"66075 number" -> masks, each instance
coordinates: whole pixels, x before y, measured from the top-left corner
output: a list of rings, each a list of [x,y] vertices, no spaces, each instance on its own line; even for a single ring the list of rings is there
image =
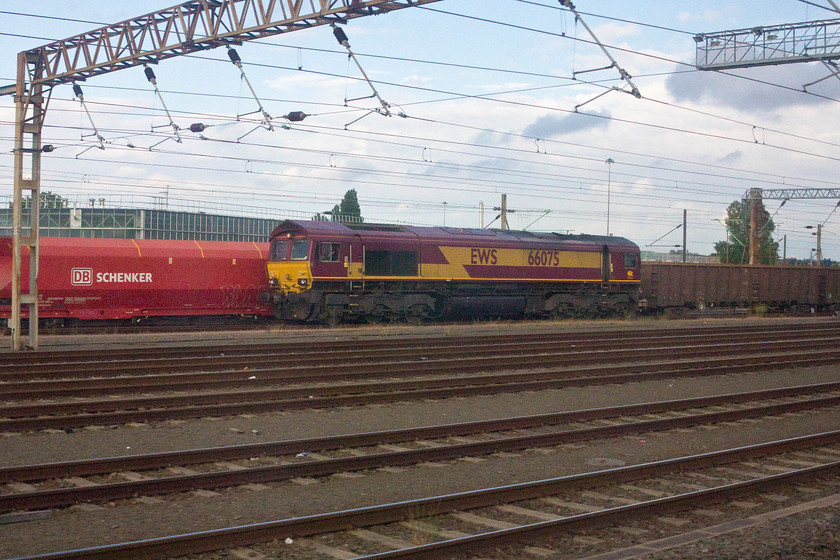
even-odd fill
[[[528,265],[533,266],[559,266],[560,264],[559,251],[529,251],[528,256]]]

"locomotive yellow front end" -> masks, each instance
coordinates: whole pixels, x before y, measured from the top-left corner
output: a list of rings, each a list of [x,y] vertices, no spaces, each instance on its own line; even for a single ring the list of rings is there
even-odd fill
[[[268,281],[272,291],[271,299],[275,309],[275,315],[279,318],[290,320],[306,320],[310,315],[312,308],[306,293],[311,289],[313,278],[309,256],[311,245],[309,239],[293,239],[290,234],[286,237],[273,239],[271,243],[270,256],[267,266]]]
[[[309,258],[310,241],[306,239],[295,239],[287,238],[274,240],[271,245],[271,255],[267,267],[269,285],[276,291],[286,294],[303,292],[311,288],[312,282],[312,273]]]

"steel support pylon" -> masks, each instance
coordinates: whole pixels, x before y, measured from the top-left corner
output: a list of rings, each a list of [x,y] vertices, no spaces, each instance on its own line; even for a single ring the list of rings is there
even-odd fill
[[[14,179],[12,239],[12,305],[9,323],[12,349],[18,351],[24,348],[38,349],[38,270],[41,140],[44,115],[46,109],[42,86],[38,83],[32,84],[29,75],[32,55],[21,52],[18,56],[17,78],[15,96],[16,114],[14,152]],[[24,345],[21,327],[23,305],[28,309],[28,339]],[[25,257],[29,260],[29,276],[26,291],[23,286],[22,265]],[[24,232],[24,191],[29,195],[28,214],[29,219]],[[39,64],[32,64],[32,68],[39,68]]]

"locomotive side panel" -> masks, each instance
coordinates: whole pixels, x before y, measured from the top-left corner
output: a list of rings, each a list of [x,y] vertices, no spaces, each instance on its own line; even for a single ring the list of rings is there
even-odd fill
[[[428,278],[459,280],[525,280],[584,281],[597,282],[601,280],[601,251],[570,250],[556,246],[548,248],[533,248],[505,247],[500,244],[488,245],[472,244],[468,246],[443,245],[436,248],[443,257],[444,263],[423,263],[421,277]]]

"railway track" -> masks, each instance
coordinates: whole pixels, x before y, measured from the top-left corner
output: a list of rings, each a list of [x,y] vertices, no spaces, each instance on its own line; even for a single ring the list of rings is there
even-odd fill
[[[375,338],[371,339],[322,339],[317,342],[273,340],[267,343],[235,344],[220,341],[208,346],[171,346],[113,349],[47,351],[6,355],[7,360],[0,366],[0,382],[25,381],[40,379],[51,380],[118,375],[124,378],[138,372],[145,374],[226,370],[247,366],[251,368],[276,366],[281,359],[284,367],[301,367],[336,364],[342,366],[389,361],[396,355],[408,360],[453,357],[473,358],[505,355],[513,352],[541,354],[556,352],[632,349],[644,344],[650,346],[691,346],[738,341],[759,343],[785,339],[794,342],[824,335],[836,335],[840,330],[836,321],[815,322],[806,324],[715,327],[689,327],[678,330],[656,328],[601,330],[582,333],[566,332],[490,335],[478,335]]]
[[[149,391],[171,391],[284,385],[289,386],[305,383],[363,381],[392,378],[398,374],[402,378],[417,378],[481,372],[585,366],[607,362],[640,363],[656,361],[657,353],[670,352],[682,360],[725,357],[736,355],[746,357],[763,354],[782,354],[794,347],[799,352],[830,350],[840,339],[840,332],[836,332],[749,342],[702,340],[689,345],[684,338],[648,342],[641,340],[623,342],[615,345],[590,342],[582,348],[573,344],[565,348],[539,348],[539,353],[521,345],[495,345],[486,351],[472,352],[449,347],[432,348],[427,346],[415,353],[410,348],[387,354],[378,353],[367,355],[308,356],[298,360],[284,358],[278,367],[278,358],[264,359],[270,367],[262,367],[264,358],[246,358],[233,367],[220,371],[207,371],[203,363],[191,362],[190,371],[167,373],[145,373],[142,367],[113,365],[97,370],[95,378],[84,374],[70,378],[62,377],[67,374],[61,364],[49,367],[62,368],[61,379],[42,379],[42,373],[21,372],[2,377],[5,400],[53,398],[72,395],[78,397],[89,396],[145,393]],[[123,375],[112,375],[112,366]],[[137,373],[129,374],[125,369],[135,369]],[[176,370],[188,364],[176,364]]]
[[[840,387],[825,371],[801,376],[814,384],[788,386],[788,372],[773,372],[776,389],[746,391],[760,371],[840,363],[837,322],[814,321],[801,328],[790,325],[713,328],[608,330],[591,333],[450,337],[436,335],[341,341],[328,337],[304,352],[301,343],[232,345],[222,348],[157,348],[135,363],[130,357],[134,351],[36,353],[21,358],[20,369],[0,370],[0,432],[52,429],[71,431],[81,426],[282,411],[288,426],[294,410],[401,402],[396,411],[415,409],[453,411],[460,401],[434,403],[453,396],[483,407],[473,396],[572,387],[581,395],[602,384],[640,383],[631,387],[611,387],[604,390],[655,396],[666,379],[689,378],[726,389],[676,392],[690,398],[460,423],[56,463],[0,466],[0,518],[38,519],[40,513],[55,515],[43,528],[73,526],[81,532],[72,552],[41,545],[36,549],[57,551],[32,558],[167,558],[181,554],[200,554],[201,560],[229,557],[328,560],[340,558],[465,558],[582,557],[686,533],[702,527],[744,524],[744,516],[768,514],[792,505],[839,498],[840,431],[767,442],[776,433],[792,436],[835,429]],[[237,528],[204,523],[172,524],[162,531],[120,530],[124,544],[87,535],[78,523],[101,518],[116,528],[125,517],[181,511],[190,504],[222,515],[234,504],[249,504],[257,491],[283,514],[247,517]],[[51,433],[8,435],[19,449],[29,439],[66,446],[96,440],[99,433],[118,446],[132,445],[156,433],[145,426],[68,436]],[[354,493],[386,481],[409,484],[424,477],[447,480],[438,496],[423,485],[393,494],[390,485],[376,500],[352,498]],[[334,410],[300,415],[311,421],[335,414],[339,422],[362,414],[362,410]],[[759,446],[725,450],[728,428]],[[18,552],[39,530],[36,520],[16,539]],[[499,487],[499,469],[518,471],[528,474],[506,479],[518,482]],[[672,440],[677,449],[725,449],[691,457],[667,447]],[[188,423],[190,432],[203,425],[212,434],[214,422]],[[557,410],[549,393],[542,393],[549,404],[532,410]],[[180,423],[166,424],[160,434],[180,432]],[[604,468],[625,463],[597,457],[626,458],[632,467]],[[578,474],[528,482],[539,475]],[[463,484],[464,478],[480,477],[482,484]],[[323,500],[338,490],[343,500]],[[605,470],[588,473],[587,463]],[[314,500],[301,510],[296,501]],[[741,372],[748,376],[712,378]]]
[[[540,340],[539,350],[523,348],[521,344],[485,344],[479,351],[462,350],[476,345],[455,341],[456,348],[426,344],[421,355],[411,355],[412,349],[394,349],[388,355],[363,351],[356,362],[354,353],[342,352],[340,356],[308,357],[265,368],[238,365],[236,370],[206,372],[200,363],[192,373],[178,372],[92,377],[89,369],[76,378],[40,379],[41,373],[32,371],[3,375],[4,404],[0,406],[0,432],[46,429],[71,429],[88,425],[102,425],[293,410],[525,391],[690,376],[697,377],[736,372],[840,363],[840,333],[833,323],[823,329],[747,333],[742,338],[758,337],[754,341],[720,341],[720,334],[709,333],[709,340],[691,335],[691,345],[684,336],[630,341],[623,339],[611,347],[608,341],[578,338],[557,349]],[[39,371],[63,366],[48,362]]]
[[[329,437],[81,461],[0,467],[0,481],[7,488],[0,496],[0,512],[64,506],[89,501],[103,502],[134,497],[269,482],[363,470],[471,457],[613,437],[676,429],[836,407],[840,406],[840,382],[742,393],[485,421]]]
[[[618,534],[625,528],[624,538],[630,541],[651,530],[638,530],[637,521],[654,516],[673,529],[699,518],[725,518],[732,509],[739,520],[743,515],[742,508],[777,509],[780,504],[814,500],[815,495],[838,492],[836,477],[840,470],[840,433],[836,431],[715,452],[550,479],[257,524],[37,556],[27,558],[161,558],[250,545],[253,556],[281,553],[285,559],[386,558],[467,558],[481,550],[495,549],[500,558],[520,557],[524,547],[537,547],[547,555],[568,550],[573,537],[587,539],[590,551],[599,541],[605,527]]]

